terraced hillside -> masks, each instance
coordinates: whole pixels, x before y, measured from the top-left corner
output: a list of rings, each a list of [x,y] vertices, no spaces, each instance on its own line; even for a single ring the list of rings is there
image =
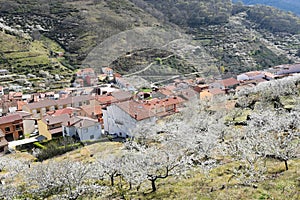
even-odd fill
[[[287,63],[300,62],[299,54],[300,50],[300,19],[290,13],[283,12],[270,7],[258,6],[246,6],[238,4],[232,4],[229,0],[207,1],[202,0],[186,1],[118,0],[55,0],[50,2],[43,0],[36,0],[32,1],[0,0],[0,15],[1,23],[7,30],[8,37],[14,37],[22,43],[30,43],[23,51],[29,51],[10,54],[2,50],[1,68],[5,68],[14,72],[37,73],[38,69],[47,69],[53,76],[57,66],[51,57],[51,51],[46,43],[57,43],[64,54],[65,60],[57,59],[62,64],[72,70],[78,67],[91,66],[99,70],[104,66],[111,66],[117,71],[125,74],[140,70],[146,67],[155,60],[143,58],[164,58],[164,51],[176,55],[176,62],[165,62],[161,71],[168,73],[170,69],[179,67],[179,73],[191,73],[195,71],[212,73],[227,76],[245,71],[267,68],[271,66]],[[133,55],[148,48],[148,55],[138,53],[133,62],[127,60],[129,55]],[[7,41],[3,39],[1,46],[8,46]],[[226,70],[220,73],[221,68]],[[139,60],[146,61],[141,64]]]

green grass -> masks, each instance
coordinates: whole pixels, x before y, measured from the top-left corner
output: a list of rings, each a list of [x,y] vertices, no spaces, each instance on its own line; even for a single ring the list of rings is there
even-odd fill
[[[284,108],[286,109],[290,109],[294,108],[297,104],[297,99],[295,97],[291,96],[281,96],[280,99],[280,103],[283,104]],[[298,99],[299,101],[299,98]]]
[[[204,175],[201,171],[197,170],[190,172],[189,177],[187,178],[176,179],[174,176],[158,182],[158,190],[154,193],[148,193],[151,191],[146,189],[145,194],[133,192],[128,194],[128,197],[136,199],[193,199],[223,199],[285,199],[294,200],[299,199],[300,191],[299,175],[300,173],[300,159],[296,160],[290,161],[290,170],[281,172],[284,168],[284,164],[270,159],[267,163],[268,169],[271,168],[277,172],[274,174],[267,172],[268,179],[265,180],[257,184],[257,188],[242,186],[233,178],[228,182],[229,179],[232,175],[231,169],[238,166],[238,163],[229,163],[214,169],[207,175]]]
[[[17,74],[22,75],[33,74],[37,76],[37,78],[27,80],[31,82],[36,86],[38,81],[43,81],[44,77],[40,77],[40,70],[48,71],[52,75],[56,74],[63,75],[64,77],[63,81],[69,81],[72,77],[73,72],[74,68],[71,66],[64,66],[64,63],[67,63],[65,57],[56,57],[50,53],[53,52],[66,52],[59,44],[52,40],[46,37],[41,36],[39,40],[30,40],[23,38],[11,35],[1,32],[0,35],[0,51],[1,53],[0,68],[4,69],[8,69],[12,74]],[[62,88],[64,85],[58,84],[60,85],[52,86],[58,89]],[[35,90],[39,90],[36,87]]]
[[[237,124],[246,122],[248,117],[251,113],[251,110],[249,109],[234,109],[232,112],[225,117],[225,121],[228,123],[232,122]]]

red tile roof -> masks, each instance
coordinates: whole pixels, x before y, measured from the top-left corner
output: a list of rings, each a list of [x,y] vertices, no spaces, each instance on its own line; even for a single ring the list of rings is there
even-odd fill
[[[96,124],[97,124],[101,125],[100,124],[98,121],[88,117],[76,116],[71,118],[67,121],[66,121],[61,125],[68,126],[74,126],[80,128],[88,127],[93,126]]]
[[[191,100],[192,99],[197,98],[199,97],[199,93],[198,93],[194,90],[190,88],[185,88],[187,89],[182,89],[177,92],[176,93],[176,94],[181,96],[187,100]]]
[[[39,102],[30,103],[26,105],[23,105],[24,108],[25,106],[29,108],[30,110],[34,109],[43,108],[51,106],[53,106],[57,105],[56,101],[52,100],[51,100],[45,99],[47,100],[37,101]]]
[[[173,95],[173,94],[172,90],[170,90],[166,88],[159,88],[159,92],[167,96],[169,96]]]
[[[238,82],[237,79],[233,78],[229,78],[227,79],[223,79],[225,80],[216,81],[218,82],[225,86],[225,87],[237,85],[239,84],[239,80]]]
[[[94,99],[94,97],[89,95],[82,95],[80,96],[68,97],[64,99],[62,99],[56,100],[57,105],[65,105],[75,103],[81,102]]]
[[[153,108],[158,109],[156,108],[166,107],[172,105],[178,105],[183,103],[184,101],[185,100],[180,97],[169,97],[171,98],[161,99],[163,100],[157,99],[153,99],[145,102],[143,105],[147,110],[152,110]]]
[[[45,124],[50,125],[58,124],[70,120],[70,115],[68,114],[61,114],[63,115],[56,116],[52,116],[48,115],[44,117],[43,118],[42,120]]]
[[[6,115],[11,115],[18,114],[23,118],[30,117],[33,115],[31,113],[24,111],[18,111],[14,113],[9,113]]]
[[[95,99],[99,102],[100,102],[101,106],[103,104],[112,103],[117,101],[117,99],[116,99],[112,96],[103,95],[99,95],[98,97],[97,95]]]
[[[94,113],[94,115],[98,115],[102,114],[102,107],[99,105],[86,105],[88,106],[84,106],[80,107],[81,109],[89,115],[92,116]]]
[[[78,111],[81,109],[71,108],[73,107],[68,107],[66,108],[57,110],[48,112],[48,114],[53,116],[57,116],[65,114],[69,114],[67,115],[73,114],[74,111]]]
[[[112,92],[112,96],[119,101],[123,101],[128,100],[132,97],[132,93],[127,91],[115,91],[117,92]]]
[[[5,124],[14,122],[20,120],[22,120],[22,116],[19,114],[10,114],[12,115],[3,116],[5,117],[0,117],[0,124]]]
[[[152,112],[146,109],[143,104],[132,100],[128,101],[122,102],[121,103],[117,103],[116,106],[117,106],[127,113],[133,118],[139,121],[145,119],[155,116],[156,115]]]

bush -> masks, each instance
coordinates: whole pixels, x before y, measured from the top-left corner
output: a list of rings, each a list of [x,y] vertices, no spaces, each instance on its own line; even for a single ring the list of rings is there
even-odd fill
[[[40,153],[38,153],[36,157],[37,157],[38,161],[42,161],[56,156],[61,155],[69,151],[71,151],[80,147],[80,146],[84,146],[80,143],[75,143],[75,141],[71,138],[58,138],[60,139],[50,141],[50,142],[45,143],[45,146],[42,145],[38,143],[37,145],[40,145],[40,147],[45,147],[40,149],[42,149]]]

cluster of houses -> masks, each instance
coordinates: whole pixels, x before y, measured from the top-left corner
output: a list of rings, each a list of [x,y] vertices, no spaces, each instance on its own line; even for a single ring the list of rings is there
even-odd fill
[[[167,85],[160,87],[135,89],[118,74],[114,74],[112,69],[108,68],[102,68],[103,73],[100,76],[115,82],[112,84],[106,84],[89,87],[79,87],[67,88],[63,91],[34,94],[24,94],[17,92],[1,95],[0,105],[7,105],[1,107],[0,113],[3,115],[0,119],[0,152],[6,151],[10,144],[19,145],[27,138],[30,143],[39,140],[50,140],[57,137],[68,136],[80,141],[99,140],[103,134],[109,134],[124,138],[125,137],[131,136],[131,132],[137,125],[150,122],[154,122],[158,119],[179,112],[186,102],[196,99],[204,100],[213,98],[217,96],[235,92],[245,87],[253,87],[259,83],[291,75],[295,73],[300,73],[300,64],[294,64],[292,65],[283,65],[272,68],[273,71],[254,71],[241,74],[234,78],[233,77],[225,79],[208,81],[202,78],[186,79],[177,79]],[[89,68],[80,71],[78,76],[85,83],[91,80],[95,73]],[[30,136],[34,137],[34,140],[30,139]]]

